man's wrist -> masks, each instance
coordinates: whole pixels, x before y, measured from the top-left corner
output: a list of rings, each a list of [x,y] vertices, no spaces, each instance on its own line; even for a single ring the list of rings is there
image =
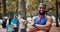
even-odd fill
[[[36,27],[41,27],[42,28],[46,26],[44,25],[43,25],[35,24]]]

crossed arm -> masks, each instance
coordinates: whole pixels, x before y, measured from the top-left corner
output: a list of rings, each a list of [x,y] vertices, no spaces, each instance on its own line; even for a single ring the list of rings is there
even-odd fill
[[[48,16],[46,25],[43,25],[35,24],[34,28],[35,27],[41,30],[47,30],[51,28],[52,26],[52,19],[53,18],[49,17]]]

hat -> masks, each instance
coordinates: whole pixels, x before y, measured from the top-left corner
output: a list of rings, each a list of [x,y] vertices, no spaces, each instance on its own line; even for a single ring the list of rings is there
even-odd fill
[[[46,6],[46,3],[42,2],[38,5],[41,6]]]

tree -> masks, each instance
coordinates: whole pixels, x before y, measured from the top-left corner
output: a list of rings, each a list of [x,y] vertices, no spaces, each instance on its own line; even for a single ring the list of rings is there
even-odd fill
[[[16,7],[17,7],[16,12],[17,17],[18,15],[18,0],[17,0]]]
[[[59,27],[58,20],[58,7],[57,0],[56,1],[56,27]]]
[[[2,0],[3,8],[3,16],[7,16],[6,11],[6,0]]]
[[[0,3],[0,11],[1,11],[1,1]],[[1,13],[1,12],[0,12],[0,13]]]
[[[26,1],[25,0],[21,0],[22,11],[22,15],[26,21]]]
[[[38,6],[40,2],[40,0],[30,0],[28,1],[27,2],[27,13],[28,11],[27,15],[31,14],[29,13],[32,12],[33,12],[34,15],[37,15],[38,13]],[[30,10],[30,8],[31,8],[31,9]]]
[[[22,15],[25,20],[26,20],[26,1],[25,0],[21,0],[22,11]],[[26,32],[27,23],[26,22],[25,32]]]

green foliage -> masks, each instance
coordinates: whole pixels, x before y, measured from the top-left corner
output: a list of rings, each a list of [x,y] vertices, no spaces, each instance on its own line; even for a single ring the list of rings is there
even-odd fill
[[[38,14],[38,5],[39,5],[39,0],[25,0],[27,1],[26,4],[28,4],[26,9],[27,9],[27,14],[28,14],[28,16],[31,16],[31,13],[33,13],[34,15],[37,15]],[[16,7],[16,4],[17,2],[16,2],[17,0],[6,0],[7,2],[6,1],[7,13],[9,17],[11,14],[14,15],[15,12],[16,12],[16,9],[17,7]],[[49,7],[53,6],[54,7],[55,6],[55,0],[53,0],[51,2],[49,0],[47,0],[47,2],[46,3],[49,9]],[[18,0],[18,2],[19,4],[18,4],[18,10],[20,11],[17,13],[22,14],[22,12],[21,12],[22,10],[21,10],[21,3],[20,3],[22,1]],[[1,2],[0,2],[0,8],[2,10],[1,8],[3,8],[1,7],[2,4],[1,4]],[[54,14],[56,12],[50,13],[51,15]],[[60,8],[60,5],[59,5],[59,8]],[[12,9],[13,11],[11,11]],[[60,1],[60,0],[59,1]],[[55,11],[55,10],[54,10]],[[1,12],[1,11],[0,11]],[[60,12],[60,11],[59,11]],[[60,13],[59,14],[60,14]]]
[[[1,7],[1,1],[0,3],[0,9]]]
[[[2,19],[2,15],[3,16],[1,12],[0,14],[0,19]]]
[[[27,12],[29,13],[26,13],[31,15],[32,12],[34,15],[37,13],[39,2],[38,0],[30,0],[26,2],[28,2],[27,8]]]
[[[17,12],[20,14],[18,15],[22,15],[22,11]]]
[[[13,17],[15,13],[13,12],[15,11],[10,11],[6,14],[8,14],[8,17]]]

